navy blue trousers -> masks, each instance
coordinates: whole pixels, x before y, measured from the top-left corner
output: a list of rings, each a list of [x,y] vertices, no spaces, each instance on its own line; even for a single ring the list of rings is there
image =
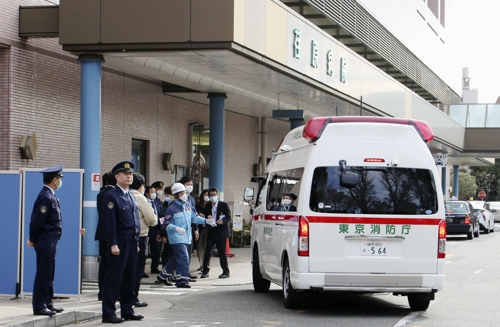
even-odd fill
[[[118,240],[118,246],[120,250],[120,255],[113,255],[111,252],[111,245],[108,243],[107,258],[107,262],[106,271],[101,293],[102,295],[102,306],[103,318],[116,317],[116,308],[115,303],[119,296],[120,298],[121,315],[128,315],[135,314],[132,307],[135,303],[135,291],[134,293],[137,267],[137,241],[133,240]]]
[[[37,312],[42,310],[49,306],[53,306],[52,297],[53,299],[53,285],[55,270],[55,266],[58,240],[46,234],[42,234],[36,241],[34,248],[36,252],[36,262],[37,268],[34,281],[33,294],[32,301],[33,311]]]
[[[189,259],[188,248],[189,244],[170,244],[171,250],[172,248],[173,255],[165,266],[160,274],[162,278],[169,277],[173,274],[175,268],[177,276],[176,285],[183,285],[189,283]]]

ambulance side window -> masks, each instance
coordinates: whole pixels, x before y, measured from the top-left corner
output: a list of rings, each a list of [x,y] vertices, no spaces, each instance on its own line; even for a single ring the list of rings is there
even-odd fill
[[[267,179],[265,180],[264,180],[259,184],[258,195],[256,200],[255,207],[257,207],[262,203],[265,193],[266,195],[267,188],[266,183]]]
[[[303,174],[304,168],[296,168],[288,171],[286,175],[287,176],[285,180],[284,191],[282,195],[287,194],[289,198],[291,198],[293,202],[292,202],[290,211],[297,211],[297,205],[299,198],[301,179]]]
[[[286,171],[280,171],[282,172],[277,172],[271,175],[269,179],[268,186],[268,193],[266,206],[267,210],[272,211],[278,211],[281,203],[281,197],[284,192],[284,181],[286,178]]]
[[[305,168],[296,168],[288,170],[277,172],[270,178],[268,186],[267,210],[272,211],[296,211],[300,189],[300,182]],[[292,204],[283,208],[281,201],[285,193],[293,200]]]

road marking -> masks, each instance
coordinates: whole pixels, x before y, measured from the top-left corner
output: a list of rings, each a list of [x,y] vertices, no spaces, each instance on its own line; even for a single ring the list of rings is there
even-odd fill
[[[393,327],[403,327],[410,323],[413,320],[422,314],[424,312],[420,311],[422,312],[414,312],[404,317],[396,323]]]
[[[482,272],[483,270],[484,269],[480,269],[475,272],[474,273],[474,274],[478,274]]]

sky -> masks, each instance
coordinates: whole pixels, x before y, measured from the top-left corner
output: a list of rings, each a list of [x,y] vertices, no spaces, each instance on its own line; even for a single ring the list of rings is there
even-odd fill
[[[500,95],[500,25],[499,21],[500,11],[500,1],[494,0],[446,0],[446,15],[445,19],[446,41],[450,55],[450,68],[449,73],[453,78],[449,82],[455,91],[461,95],[462,67],[469,67],[469,75],[471,79],[471,88],[478,88],[479,103],[494,103]]]

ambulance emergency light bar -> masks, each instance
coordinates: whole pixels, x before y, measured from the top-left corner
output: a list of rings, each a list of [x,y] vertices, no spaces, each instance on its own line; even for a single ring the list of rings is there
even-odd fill
[[[301,135],[311,143],[317,141],[321,136],[324,130],[328,124],[333,123],[381,123],[392,124],[413,125],[425,143],[429,142],[435,137],[430,126],[427,122],[419,120],[415,120],[402,118],[384,117],[348,116],[334,117],[330,116],[328,117],[319,117],[310,119],[306,124]]]

